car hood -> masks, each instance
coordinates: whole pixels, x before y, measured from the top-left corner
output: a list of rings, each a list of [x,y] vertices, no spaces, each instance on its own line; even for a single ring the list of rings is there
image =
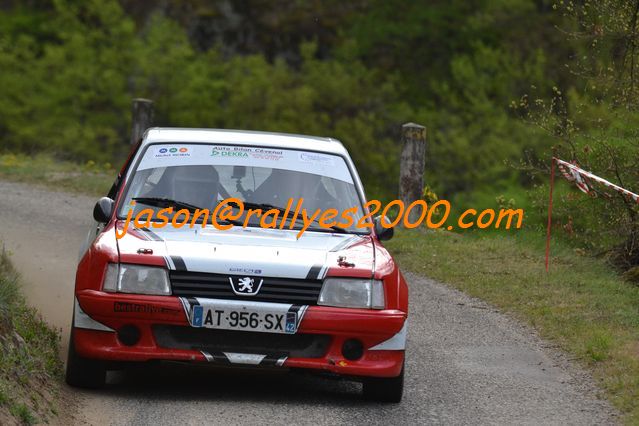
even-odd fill
[[[297,231],[234,227],[223,231],[212,228],[177,228],[166,226],[159,229],[131,229],[117,242],[121,261],[131,263],[147,263],[152,259],[163,261],[169,269],[174,270],[225,274],[250,275],[305,279],[321,279],[331,270],[343,276],[371,276],[374,264],[374,246],[369,236],[320,232],[305,232],[298,240]],[[153,254],[143,254],[144,249],[153,250]]]

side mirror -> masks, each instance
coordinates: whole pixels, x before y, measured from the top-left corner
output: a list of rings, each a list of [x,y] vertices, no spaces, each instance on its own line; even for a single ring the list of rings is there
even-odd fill
[[[114,200],[110,198],[106,197],[102,197],[95,205],[93,211],[93,216],[96,221],[100,223],[106,223],[109,221],[113,211]]]
[[[382,226],[382,216],[378,216],[374,218],[374,227],[375,233],[380,241],[389,240],[393,237],[394,233],[394,228],[386,228]]]

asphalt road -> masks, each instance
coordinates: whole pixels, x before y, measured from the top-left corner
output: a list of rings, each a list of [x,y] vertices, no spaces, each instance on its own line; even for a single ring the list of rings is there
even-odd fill
[[[501,314],[488,305],[426,278],[407,275],[410,286],[410,318],[405,397],[401,404],[389,405],[367,403],[360,399],[360,385],[295,374],[267,374],[249,371],[225,371],[169,365],[111,374],[106,389],[91,392],[70,389],[77,401],[76,424],[168,424],[433,424],[613,424],[618,422],[617,413],[598,397],[598,392],[588,374],[570,363],[567,357],[539,339],[532,330]],[[65,353],[72,308],[73,284],[79,246],[88,228],[95,198],[57,193],[27,185],[0,181],[0,240],[4,241],[24,279],[24,291],[32,305],[39,309],[49,323],[63,330],[61,353]]]

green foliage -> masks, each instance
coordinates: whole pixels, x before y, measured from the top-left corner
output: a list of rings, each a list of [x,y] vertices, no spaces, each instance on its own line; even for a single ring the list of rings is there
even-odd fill
[[[473,54],[456,57],[451,64],[451,78],[435,90],[439,98],[446,99],[446,105],[441,108],[420,110],[421,122],[432,123],[431,142],[432,162],[427,175],[430,181],[436,182],[439,192],[447,196],[456,193],[471,193],[482,188],[490,188],[506,182],[514,182],[520,179],[518,172],[506,163],[518,161],[526,150],[537,150],[547,142],[523,123],[513,118],[507,108],[500,108],[495,105],[507,105],[509,97],[516,89],[517,81],[529,81],[539,75],[544,66],[544,54],[540,51],[533,59],[519,60],[502,50],[478,44]],[[509,82],[514,86],[508,87]]]
[[[510,102],[529,90],[531,83],[537,84],[539,90],[550,90],[553,78],[564,78],[558,66],[563,50],[554,44],[564,36],[552,28],[560,18],[546,3],[525,0],[483,1],[411,1],[374,1],[367,12],[355,20],[350,32],[356,41],[354,49],[367,63],[385,70],[397,70],[403,89],[402,94],[412,108],[407,117],[428,126],[429,156],[426,175],[428,183],[444,198],[463,197],[471,204],[475,192],[494,190],[504,186],[529,184],[526,176],[511,166],[528,152],[539,152],[550,145],[550,138],[516,119],[517,113],[507,108]]]
[[[297,68],[281,60],[267,61],[263,55],[234,56],[226,59],[214,49],[204,52],[195,51],[182,27],[175,22],[159,15],[153,17],[143,31],[136,32],[133,22],[114,1],[95,1],[81,4],[58,0],[51,24],[55,35],[43,43],[36,42],[38,34],[25,33],[22,27],[2,39],[0,63],[7,72],[1,76],[0,137],[5,148],[30,152],[48,150],[62,157],[79,159],[110,160],[123,151],[129,124],[129,102],[132,97],[148,97],[156,101],[158,123],[175,126],[253,129],[332,136],[343,140],[360,166],[360,170],[373,193],[389,197],[396,191],[397,162],[386,160],[398,156],[397,143],[387,136],[388,123],[395,118],[397,90],[393,79],[368,68],[355,58],[317,60],[317,43],[309,42],[300,45],[300,64]]]
[[[573,84],[565,86],[553,86],[550,96],[533,89],[515,105],[526,119],[534,123],[554,139],[554,152],[561,159],[575,162],[583,168],[635,193],[639,192],[639,179],[636,172],[639,165],[636,140],[639,135],[639,83],[636,77],[635,65],[639,59],[639,36],[637,32],[639,1],[621,2],[614,0],[559,2],[556,6],[560,14],[569,18],[575,28],[566,31],[568,42],[578,53],[567,59],[566,67],[574,76]],[[591,198],[573,187],[567,188],[560,183],[555,202],[554,216],[558,231],[563,231],[577,245],[605,255],[617,266],[626,269],[639,264],[639,210],[637,202],[596,183],[591,184]],[[535,203],[541,210],[548,200],[546,185],[535,189],[532,193]],[[548,174],[548,168],[531,161],[529,165],[534,172]],[[546,158],[550,158],[551,150],[538,150]]]
[[[554,136],[570,138],[577,150],[589,149],[587,164],[601,170],[593,159],[613,149],[622,169],[629,170],[632,152],[627,141],[635,136],[628,125],[637,121],[633,112],[612,111],[611,104],[592,102],[611,94],[610,86],[596,82],[583,91],[583,82],[565,65],[567,58],[579,57],[595,48],[625,52],[630,48],[614,38],[625,33],[624,23],[632,12],[611,0],[575,6],[568,2],[558,13],[550,2],[526,0],[449,0],[445,1],[361,0],[347,3],[269,2],[233,3],[230,11],[220,0],[192,0],[190,9],[175,1],[141,5],[127,0],[53,1],[10,7],[0,13],[0,143],[3,151],[34,153],[47,151],[58,158],[119,164],[129,138],[131,97],[146,97],[156,101],[156,125],[252,129],[331,136],[343,141],[354,158],[371,198],[388,200],[396,196],[399,152],[399,125],[411,120],[428,126],[426,184],[442,198],[494,206],[495,195],[539,183],[514,166],[524,157],[537,164],[548,157]],[[566,35],[556,29],[597,34],[600,26],[613,35],[586,40],[594,46],[565,42]],[[619,68],[617,62],[592,54],[580,63],[584,71]],[[547,113],[546,133],[525,122],[531,106]],[[581,213],[575,227],[585,233],[596,217]],[[581,17],[582,8],[597,8],[591,20]],[[599,132],[577,137],[576,129],[595,129]],[[552,105],[536,104],[539,99],[557,98]],[[594,137],[608,141],[608,145],[591,142]],[[625,85],[626,100],[633,86]],[[635,177],[623,175],[624,184]]]
[[[69,2],[55,1],[56,18],[45,25],[47,31],[54,31],[54,36],[45,43],[38,43],[37,26],[32,33],[21,31],[5,34],[0,45],[0,60],[3,70],[1,80],[3,94],[0,106],[3,145],[31,152],[42,150],[54,150],[63,157],[92,157],[102,159],[110,158],[120,141],[119,132],[126,129],[130,98],[126,91],[127,81],[126,68],[131,61],[130,43],[134,29],[132,23],[125,19],[122,11],[115,2],[90,1],[79,6]]]
[[[324,135],[341,139],[352,153],[371,196],[387,200],[396,195],[400,123],[413,120],[425,124],[429,128],[427,182],[440,196],[468,195],[481,189],[527,183],[520,172],[509,166],[528,150],[536,152],[550,143],[517,119],[508,105],[535,81],[540,91],[547,90],[546,76],[556,74],[556,48],[548,49],[557,15],[542,3],[527,0],[505,1],[359,1],[346,5],[334,1],[323,5],[279,2],[277,13],[270,10],[268,2],[256,2],[250,11],[238,3],[233,6],[237,22],[222,23],[219,17],[230,16],[217,0],[196,0],[194,12],[186,12],[171,1],[162,6],[134,6],[132,2],[55,0],[52,4],[17,7],[0,12],[0,21],[5,29],[0,40],[0,65],[6,71],[0,77],[0,140],[5,149],[35,152],[47,150],[60,157],[78,160],[116,161],[123,151],[129,128],[129,102],[132,97],[148,97],[156,102],[156,124],[172,126],[242,128]],[[240,21],[255,35],[253,42],[236,40],[210,25],[210,33],[219,36],[217,45],[192,32],[193,24],[200,33],[207,31],[204,18],[237,32]]]

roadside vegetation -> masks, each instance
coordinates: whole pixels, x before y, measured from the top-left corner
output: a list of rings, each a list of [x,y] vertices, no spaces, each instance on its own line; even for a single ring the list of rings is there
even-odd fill
[[[18,275],[11,265],[8,256],[3,250],[0,256],[0,424],[6,425],[15,424],[40,424],[49,422],[60,414],[59,410],[64,410],[64,404],[60,402],[62,365],[58,354],[59,334],[47,326],[35,309],[28,307],[20,292]]]
[[[490,234],[483,232],[460,234],[444,231],[400,231],[386,245],[405,270],[441,281],[475,297],[480,298],[534,327],[542,337],[556,344],[580,363],[590,369],[612,403],[623,413],[628,424],[639,424],[639,287],[623,280],[604,260],[590,258],[582,250],[553,241],[550,273],[546,273],[544,267],[544,240],[536,234],[522,230],[504,234]]]
[[[97,196],[102,196],[107,193],[117,173],[109,163],[98,164],[90,160],[84,163],[78,163],[70,161],[61,161],[48,154],[41,154],[33,156],[22,154],[0,154],[0,178],[21,182],[42,185],[54,189]]]

